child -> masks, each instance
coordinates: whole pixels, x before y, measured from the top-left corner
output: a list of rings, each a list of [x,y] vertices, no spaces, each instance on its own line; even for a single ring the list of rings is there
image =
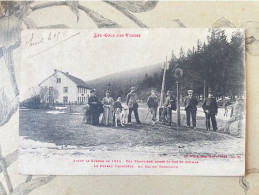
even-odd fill
[[[114,110],[120,109],[120,111],[122,111],[121,98],[120,94],[118,97],[117,95],[117,100],[115,101],[113,106],[114,108]],[[116,124],[115,121],[115,113],[114,111],[113,118],[113,124],[115,125]],[[119,122],[122,123],[122,121]]]

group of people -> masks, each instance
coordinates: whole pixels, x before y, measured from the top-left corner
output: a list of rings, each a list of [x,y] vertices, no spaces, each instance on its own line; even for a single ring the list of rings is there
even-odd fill
[[[126,105],[123,106],[121,102],[121,96],[117,97],[116,101],[111,97],[111,93],[108,89],[104,98],[100,101],[96,94],[96,90],[91,90],[91,94],[88,100],[87,108],[85,114],[84,121],[89,124],[96,125],[102,124],[105,125],[114,125],[116,119],[116,110],[122,111],[127,109],[127,123],[131,124],[132,112],[134,113],[136,121],[139,125],[141,123],[139,117],[138,110],[137,95],[135,91],[136,89],[135,87],[131,87],[131,91],[127,95],[126,101]],[[155,124],[158,120],[162,121],[167,125],[172,125],[172,111],[176,111],[176,99],[173,95],[173,92],[169,90],[167,93],[161,109],[158,109],[159,105],[159,99],[157,95],[155,90],[151,90],[151,94],[147,100],[147,105],[150,113],[153,124]],[[217,131],[218,129],[216,120],[216,116],[218,113],[218,107],[217,102],[214,96],[212,91],[209,91],[208,96],[202,104],[202,108],[205,114],[206,121],[205,122],[207,131],[211,129],[211,122],[212,124],[212,130]],[[188,95],[184,99],[183,103],[185,108],[186,114],[186,123],[187,127],[191,128],[191,120],[192,122],[192,128],[196,129],[196,120],[198,100],[193,94],[193,90],[188,90]],[[232,115],[228,121],[226,122],[225,127],[220,130],[229,133],[229,128],[230,124],[236,121],[241,121],[243,114],[244,109],[241,98],[238,98],[236,104],[232,105]],[[238,123],[238,128],[241,128],[241,122]],[[157,115],[159,111],[159,116]],[[116,123],[117,126],[117,120]]]
[[[208,93],[208,98],[205,99],[202,104],[202,108],[205,114],[205,125],[207,130],[211,130],[211,123],[212,125],[212,130],[217,131],[218,129],[216,120],[216,116],[218,113],[218,107],[217,102],[212,91],[210,89]],[[231,108],[231,114],[230,118],[226,122],[224,127],[220,129],[221,132],[230,133],[229,127],[234,122],[238,121],[238,132],[242,132],[242,120],[244,116],[244,110],[245,110],[242,98],[238,98],[235,104],[227,106]],[[192,120],[192,127],[196,130],[196,122],[197,110],[198,100],[193,94],[193,90],[188,90],[188,95],[184,99],[183,103],[185,108],[186,114],[186,119],[187,127],[191,128],[191,118]],[[176,110],[176,100],[173,95],[172,91],[167,91],[167,95],[165,99],[161,113],[158,114],[161,115],[161,120],[165,122],[166,125],[171,125],[172,121],[172,111]],[[155,124],[160,118],[157,118],[158,104],[158,98],[156,94],[155,90],[151,90],[151,94],[147,101],[148,107],[152,115],[153,124]]]
[[[108,126],[113,125],[114,125],[117,119],[116,116],[116,111],[122,112],[124,110],[128,110],[127,121],[127,123],[131,124],[131,118],[132,112],[134,112],[135,118],[137,123],[141,123],[140,122],[138,114],[138,109],[137,96],[135,92],[135,87],[132,87],[130,92],[127,96],[126,105],[123,106],[121,102],[121,96],[117,96],[116,102],[111,96],[111,91],[107,89],[105,97],[104,97],[101,102],[97,96],[96,97],[96,93],[95,89],[90,91],[90,96],[88,99],[88,104],[87,104],[85,113],[84,118],[84,122],[88,124],[96,125],[100,125],[100,124]],[[117,118],[121,120],[121,124],[122,122],[121,118]]]
[[[187,127],[190,127],[191,117],[192,119],[192,124],[194,129],[196,129],[196,117],[198,101],[196,97],[194,96],[193,95],[193,90],[188,90],[188,96],[185,97],[184,102],[185,109],[186,113],[186,117]],[[168,90],[167,93],[163,106],[163,107],[160,114],[161,118],[158,119],[161,120],[166,123],[165,124],[170,126],[172,123],[172,111],[176,111],[176,100],[174,96],[172,91]],[[150,112],[151,110],[153,124],[157,123],[158,98],[155,94],[155,90],[152,90],[147,102]]]
[[[171,125],[172,121],[172,111],[175,110],[176,110],[176,100],[174,96],[172,91],[168,90],[167,93],[163,107],[161,111],[161,113],[160,110],[158,110],[158,98],[155,90],[151,90],[151,95],[148,97],[147,102],[148,107],[151,113],[152,117],[153,124],[155,124],[157,121],[157,110],[158,111],[160,112],[159,115],[162,116],[159,120],[163,120],[161,121],[166,122],[167,125]]]

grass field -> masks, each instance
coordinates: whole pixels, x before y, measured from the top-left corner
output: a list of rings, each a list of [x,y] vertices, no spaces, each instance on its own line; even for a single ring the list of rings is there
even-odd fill
[[[197,116],[197,130],[185,127],[186,120],[184,112],[182,111],[181,121],[183,126],[178,129],[175,123],[171,126],[166,126],[162,124],[158,124],[152,125],[150,114],[146,121],[145,119],[148,111],[145,105],[140,105],[139,110],[140,119],[142,124],[134,123],[134,116],[133,119],[133,123],[122,127],[121,126],[117,127],[94,126],[86,124],[83,124],[83,117],[82,113],[62,113],[56,114],[43,110],[20,110],[20,136],[22,136],[26,139],[48,143],[52,143],[58,146],[69,146],[100,148],[105,147],[107,150],[118,151],[122,148],[128,148],[152,146],[156,147],[167,146],[176,146],[180,148],[184,147],[186,148],[185,152],[193,153],[198,151],[203,152],[208,152],[208,148],[210,148],[211,152],[224,153],[226,149],[230,152],[237,153],[239,150],[242,138],[237,138],[235,130],[237,124],[231,125],[232,135],[223,134],[218,132],[208,131],[205,130],[205,119],[202,112],[199,110]],[[224,117],[219,116],[217,120],[219,128],[223,126],[225,121]],[[173,113],[173,122],[176,122],[176,113]],[[218,115],[222,115],[220,111]],[[211,147],[206,147],[210,145]]]

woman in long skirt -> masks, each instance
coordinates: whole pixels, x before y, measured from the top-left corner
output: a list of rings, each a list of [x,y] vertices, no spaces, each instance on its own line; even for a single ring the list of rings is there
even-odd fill
[[[113,123],[113,111],[114,111],[113,107],[114,103],[114,99],[111,97],[110,96],[110,91],[106,91],[106,97],[103,98],[102,102],[104,110],[103,113],[103,124],[106,125],[112,125]]]

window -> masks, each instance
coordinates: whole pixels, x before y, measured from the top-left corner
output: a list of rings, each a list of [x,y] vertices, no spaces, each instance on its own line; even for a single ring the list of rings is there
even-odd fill
[[[63,93],[68,93],[68,87],[64,87],[63,89]]]
[[[61,78],[57,78],[57,83],[61,83]]]
[[[63,102],[64,104],[68,103],[68,97],[66,96],[63,97]]]

